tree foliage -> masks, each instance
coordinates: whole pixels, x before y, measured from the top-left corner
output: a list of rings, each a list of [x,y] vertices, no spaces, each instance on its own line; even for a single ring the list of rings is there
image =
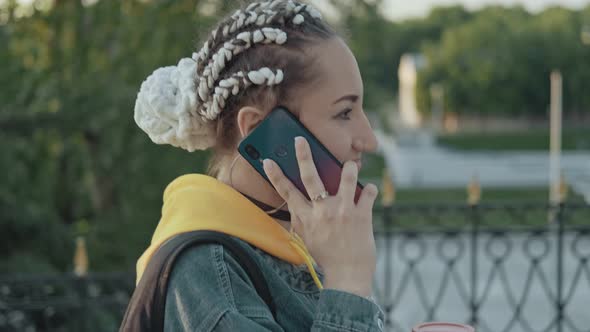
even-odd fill
[[[474,113],[492,115],[530,115],[540,117],[546,116],[549,103],[549,73],[554,70],[560,70],[564,78],[564,108],[566,113],[588,114],[590,110],[590,95],[588,87],[590,83],[590,46],[582,44],[581,31],[590,21],[588,16],[589,6],[583,11],[575,11],[557,7],[549,8],[533,16],[521,8],[488,7],[476,13],[473,18],[457,26],[446,28],[438,41],[423,45],[422,49],[430,64],[420,75],[420,100],[423,112],[429,108],[428,89],[431,84],[441,84],[444,88],[447,109],[464,114]]]
[[[48,271],[70,269],[75,234],[87,234],[92,269],[129,269],[149,240],[151,232],[158,220],[162,192],[166,184],[181,173],[202,171],[206,154],[190,154],[170,147],[153,145],[132,121],[135,96],[142,81],[154,68],[175,63],[196,47],[196,33],[212,24],[214,17],[199,14],[199,2],[189,1],[101,1],[85,8],[80,1],[59,1],[47,10],[36,10],[28,16],[8,19],[0,30],[1,41],[8,46],[0,51],[0,58],[10,65],[2,67],[0,98],[5,102],[0,107],[1,151],[0,223],[4,253],[0,271],[38,270],[43,265]]]

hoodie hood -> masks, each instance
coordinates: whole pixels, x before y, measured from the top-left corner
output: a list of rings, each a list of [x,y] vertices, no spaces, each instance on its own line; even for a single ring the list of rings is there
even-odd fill
[[[321,289],[322,287],[313,265],[313,259],[309,254],[302,240],[294,233],[287,230],[257,206],[233,188],[212,177],[199,174],[189,174],[177,178],[167,186],[163,198],[162,216],[152,238],[151,244],[144,252],[137,262],[137,277],[136,282],[138,283],[154,252],[165,242],[173,236],[186,232],[202,230],[218,231],[238,238],[276,257],[295,265],[306,264],[317,286]]]

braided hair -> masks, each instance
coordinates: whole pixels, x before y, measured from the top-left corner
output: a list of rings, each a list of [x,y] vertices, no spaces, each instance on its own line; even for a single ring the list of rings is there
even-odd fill
[[[177,66],[160,68],[144,81],[137,98],[135,110],[135,121],[157,144],[169,144],[191,151],[214,147],[215,154],[210,163],[209,174],[216,175],[216,165],[223,156],[234,152],[238,134],[236,113],[243,106],[254,105],[266,111],[280,103],[288,107],[293,100],[296,89],[314,82],[314,59],[306,52],[313,44],[335,37],[336,33],[323,21],[320,13],[310,5],[291,0],[273,0],[254,2],[226,17],[214,28],[199,50],[193,54],[191,59],[182,59]]]

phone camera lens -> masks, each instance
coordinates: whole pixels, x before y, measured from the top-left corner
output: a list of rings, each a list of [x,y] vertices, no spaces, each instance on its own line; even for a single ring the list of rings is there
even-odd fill
[[[245,150],[249,157],[256,160],[260,158],[260,153],[251,145],[246,145]]]
[[[279,146],[275,151],[275,155],[278,157],[282,158],[286,157],[288,153],[286,147],[284,146]]]

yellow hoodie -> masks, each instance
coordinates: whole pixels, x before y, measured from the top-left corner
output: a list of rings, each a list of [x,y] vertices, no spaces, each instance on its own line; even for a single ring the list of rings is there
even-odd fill
[[[239,238],[276,257],[295,265],[306,264],[317,286],[322,290],[322,285],[313,266],[314,262],[301,239],[295,233],[287,231],[282,226],[244,196],[231,187],[209,176],[198,174],[190,174],[179,177],[169,184],[164,192],[162,214],[161,218],[152,238],[151,244],[137,261],[137,284],[155,251],[167,240],[173,236],[181,233],[198,230],[218,231]]]

